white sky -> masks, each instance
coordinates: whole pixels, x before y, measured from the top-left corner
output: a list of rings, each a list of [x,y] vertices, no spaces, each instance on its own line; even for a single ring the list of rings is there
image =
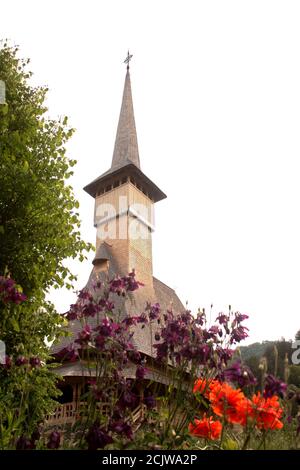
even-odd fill
[[[249,314],[250,341],[293,337],[300,325],[299,271],[300,267],[299,181],[300,127],[300,1],[228,0],[180,0],[146,0],[24,1],[10,0],[0,5],[0,36],[21,45],[21,56],[30,57],[35,83],[48,85],[50,89],[48,104],[51,116],[67,115],[77,131],[69,146],[69,155],[79,160],[72,183],[79,201],[84,240],[95,242],[93,223],[93,200],[81,188],[110,167],[125,75],[124,59],[128,48],[134,56],[131,65],[131,79],[142,169],[169,197],[156,205],[156,230],[153,240],[154,274],[175,289],[184,303],[188,298],[190,308],[214,306],[213,316],[230,304],[236,309]],[[59,310],[64,312],[76,298],[71,292],[56,291],[50,296]],[[85,285],[92,264],[71,264],[79,275],[79,287]]]

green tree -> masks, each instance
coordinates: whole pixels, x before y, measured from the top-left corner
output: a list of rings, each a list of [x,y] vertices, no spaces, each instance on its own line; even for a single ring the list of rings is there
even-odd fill
[[[81,240],[78,209],[79,205],[67,180],[72,174],[71,168],[77,163],[66,156],[66,143],[73,133],[66,119],[56,120],[47,118],[45,102],[47,88],[31,86],[31,74],[27,69],[29,60],[18,59],[18,49],[2,42],[0,46],[0,79],[6,84],[6,104],[0,104],[0,275],[10,275],[22,288],[27,300],[18,305],[0,301],[0,339],[6,343],[6,352],[12,359],[12,368],[0,368],[0,437],[3,446],[10,446],[12,437],[33,431],[36,425],[51,408],[51,395],[55,394],[55,379],[46,365],[40,367],[18,366],[14,365],[18,357],[39,357],[45,364],[49,355],[45,337],[52,339],[57,335],[62,321],[51,303],[45,300],[49,287],[71,287],[75,277],[64,264],[67,257],[85,259],[85,252],[92,247]],[[20,417],[20,401],[25,412]]]

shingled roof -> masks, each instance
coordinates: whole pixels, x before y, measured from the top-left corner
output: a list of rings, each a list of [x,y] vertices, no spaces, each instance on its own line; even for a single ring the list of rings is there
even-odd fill
[[[145,309],[147,302],[155,303],[159,303],[163,313],[172,308],[175,314],[183,312],[185,308],[174,290],[153,276],[153,289],[147,286],[141,287],[134,292],[129,294],[128,299],[112,294],[112,299],[115,304],[115,311],[121,320],[128,316],[134,316],[142,313]],[[151,326],[147,325],[143,328],[138,325],[134,327],[133,343],[140,352],[152,357],[156,357],[156,352],[153,348],[155,331],[158,331],[158,326],[154,325]],[[52,347],[53,354],[65,347],[75,340],[78,334],[83,329],[79,320],[69,321],[68,330],[71,334],[71,336],[64,338],[57,344]],[[99,277],[93,269],[87,284],[86,288],[92,292],[94,283]],[[111,258],[108,274],[103,272],[101,277],[111,278],[115,275],[114,268],[116,265]],[[97,322],[96,318],[89,318],[88,322],[91,327],[95,327]]]

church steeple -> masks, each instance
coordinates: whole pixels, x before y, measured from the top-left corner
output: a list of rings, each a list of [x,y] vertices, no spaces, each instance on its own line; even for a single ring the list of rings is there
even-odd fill
[[[136,130],[132,98],[130,75],[129,66],[127,66],[127,70],[124,87],[122,103],[116,137],[111,168],[116,169],[127,165],[128,164],[132,163],[140,169],[140,163]]]
[[[129,65],[129,61],[131,57],[128,52],[128,56],[126,60],[127,66],[122,102],[119,120],[115,142],[112,163],[110,169],[84,187],[85,191],[95,198],[99,195],[105,193],[118,184],[122,184],[126,179],[131,182],[155,203],[167,197],[140,169],[140,162],[136,129],[134,116]]]

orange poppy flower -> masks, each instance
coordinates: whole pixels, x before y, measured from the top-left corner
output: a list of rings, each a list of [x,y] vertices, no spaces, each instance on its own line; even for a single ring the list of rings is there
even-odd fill
[[[283,427],[283,423],[279,420],[282,416],[283,411],[278,400],[278,396],[273,396],[269,398],[265,398],[261,396],[260,392],[253,395],[252,400],[252,409],[251,416],[256,422],[256,426],[260,429],[280,429]]]
[[[222,431],[222,425],[220,421],[214,421],[212,417],[207,418],[205,414],[201,420],[195,419],[194,422],[189,424],[189,432],[193,435],[198,437],[205,438],[213,440],[217,440],[220,436]]]
[[[199,379],[195,382],[194,386],[193,391],[195,394],[197,392],[202,394],[207,398],[209,398],[209,393],[216,388],[222,387],[221,386],[220,382],[216,380]]]
[[[238,424],[245,424],[246,420],[247,410],[247,400],[243,392],[239,389],[234,389],[229,385],[225,382],[219,387],[215,387],[209,394],[209,399],[212,405],[212,408],[215,414],[219,416],[224,416],[228,422]]]

